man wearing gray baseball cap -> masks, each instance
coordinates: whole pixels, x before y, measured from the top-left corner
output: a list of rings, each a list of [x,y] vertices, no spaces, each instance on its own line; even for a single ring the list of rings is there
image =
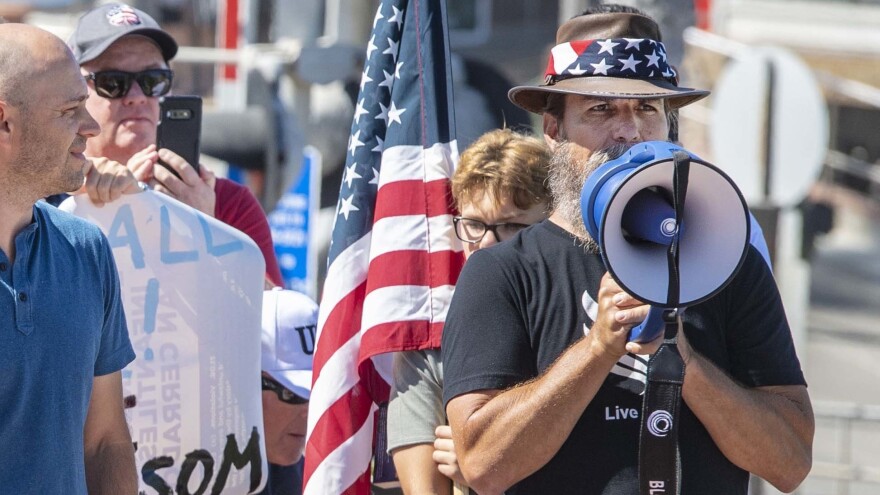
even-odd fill
[[[176,55],[178,48],[176,41],[160,27],[154,19],[145,13],[127,5],[117,4],[108,4],[92,10],[83,15],[79,20],[76,30],[69,42],[71,48],[77,61],[81,65],[98,57],[115,42],[124,36],[131,35],[139,35],[147,37],[157,44],[161,51],[163,59],[168,62]]]
[[[138,181],[148,184],[155,190],[166,194],[249,235],[261,249],[266,263],[266,277],[274,286],[282,284],[267,219],[258,201],[247,188],[224,178],[216,178],[207,167],[200,167],[198,172],[184,159],[169,149],[157,149],[156,140],[160,109],[159,98],[171,92],[174,75],[168,64],[178,51],[178,44],[153,18],[141,11],[125,4],[111,3],[94,8],[82,15],[68,43],[89,85],[89,96],[85,106],[101,127],[101,134],[88,140],[86,154],[92,164],[85,181],[85,190],[96,205],[111,202],[126,194],[140,191]],[[160,158],[171,170],[158,165]]]

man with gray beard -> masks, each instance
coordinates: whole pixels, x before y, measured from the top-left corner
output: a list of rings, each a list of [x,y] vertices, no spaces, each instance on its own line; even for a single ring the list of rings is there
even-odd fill
[[[446,377],[443,396],[462,474],[478,493],[630,494],[639,493],[639,430],[648,356],[658,350],[663,338],[647,343],[627,342],[629,330],[645,318],[649,307],[626,293],[607,273],[595,244],[584,228],[580,208],[580,191],[588,174],[639,141],[667,140],[674,125],[674,111],[709,94],[705,91],[679,87],[675,70],[668,65],[656,23],[635,9],[606,5],[569,20],[559,28],[543,86],[518,86],[508,93],[513,103],[543,116],[544,136],[553,153],[550,175],[553,209],[550,219],[525,230],[504,243],[474,253],[461,273],[447,318],[441,348]],[[679,321],[678,346],[685,367],[678,431],[682,494],[747,494],[750,472],[765,479],[784,492],[796,489],[811,468],[814,421],[806,386],[772,272],[757,249],[750,247],[741,268],[730,284],[708,301],[689,307]]]
[[[586,178],[601,165],[620,156],[630,148],[630,144],[616,144],[602,150],[595,151],[586,159],[579,158],[580,152],[578,145],[571,142],[564,141],[557,144],[549,162],[548,188],[551,192],[553,200],[553,210],[557,216],[567,222],[577,243],[583,246],[586,252],[593,254],[599,253],[599,248],[597,243],[589,234],[583,221],[581,206],[581,192]]]

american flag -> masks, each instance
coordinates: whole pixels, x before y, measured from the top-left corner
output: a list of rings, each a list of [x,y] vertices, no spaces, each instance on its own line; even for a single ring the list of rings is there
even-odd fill
[[[454,235],[449,180],[458,157],[452,110],[452,86],[444,0],[382,0],[375,17],[350,136],[321,305],[310,407],[304,478],[306,494],[367,494],[370,490],[370,467],[376,407],[388,399],[390,374],[390,351],[438,347],[449,302],[463,261],[460,244]]]

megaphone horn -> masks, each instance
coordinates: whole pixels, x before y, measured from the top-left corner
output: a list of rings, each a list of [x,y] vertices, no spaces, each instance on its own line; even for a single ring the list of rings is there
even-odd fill
[[[749,240],[749,212],[741,193],[731,179],[719,169],[679,146],[666,142],[655,141],[636,144],[621,156],[598,167],[586,180],[581,195],[581,209],[587,231],[598,242],[605,267],[623,289],[638,299],[658,308],[681,308],[699,303],[720,291],[735,275],[746,256]],[[630,335],[630,340],[646,341],[654,339],[659,329],[649,331],[637,326]],[[658,321],[659,312],[652,310],[653,320]]]

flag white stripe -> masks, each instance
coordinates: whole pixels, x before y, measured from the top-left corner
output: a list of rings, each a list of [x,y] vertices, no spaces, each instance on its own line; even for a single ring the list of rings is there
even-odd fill
[[[554,65],[555,74],[560,74],[572,64],[578,57],[578,55],[573,48],[570,43],[562,43],[564,44],[557,45],[551,49]]]
[[[407,286],[398,285],[378,289],[373,291],[366,296],[364,304],[362,331],[366,332],[378,325],[389,322],[399,321],[430,320],[436,322],[445,321],[448,306],[454,291],[454,286],[448,285],[442,286],[432,289],[426,286]]]
[[[318,327],[318,340],[329,315],[339,302],[366,279],[368,267],[368,259],[372,233],[368,233],[339,254],[328,269],[319,310]]]
[[[357,369],[352,363],[357,363],[361,337],[359,331],[342,346],[335,350],[333,354],[324,365],[313,386],[311,391],[309,408],[313,413],[308,415],[307,437],[311,436],[314,427],[324,412],[328,409],[340,398],[356,385],[359,380]]]
[[[386,353],[377,355],[371,357],[375,371],[377,372],[384,381],[390,385],[393,383],[392,371],[393,367],[393,353]]]
[[[323,459],[313,473],[303,492],[304,495],[339,494],[349,487],[368,469],[372,454],[373,416],[377,408],[374,403],[365,423],[359,430]]]
[[[448,143],[437,143],[427,149],[420,146],[403,145],[395,146],[385,149],[382,154],[382,163],[394,163],[394,167],[383,168],[380,172],[379,185],[380,190],[385,184],[403,180],[421,180],[427,182],[438,180],[449,179],[456,166],[458,153],[457,144],[455,140]]]
[[[427,218],[425,215],[409,215],[384,218],[375,223],[373,231],[373,241],[370,254],[371,260],[389,252],[405,250],[419,250],[432,252],[451,251],[462,252],[462,244],[455,235],[450,214]]]

